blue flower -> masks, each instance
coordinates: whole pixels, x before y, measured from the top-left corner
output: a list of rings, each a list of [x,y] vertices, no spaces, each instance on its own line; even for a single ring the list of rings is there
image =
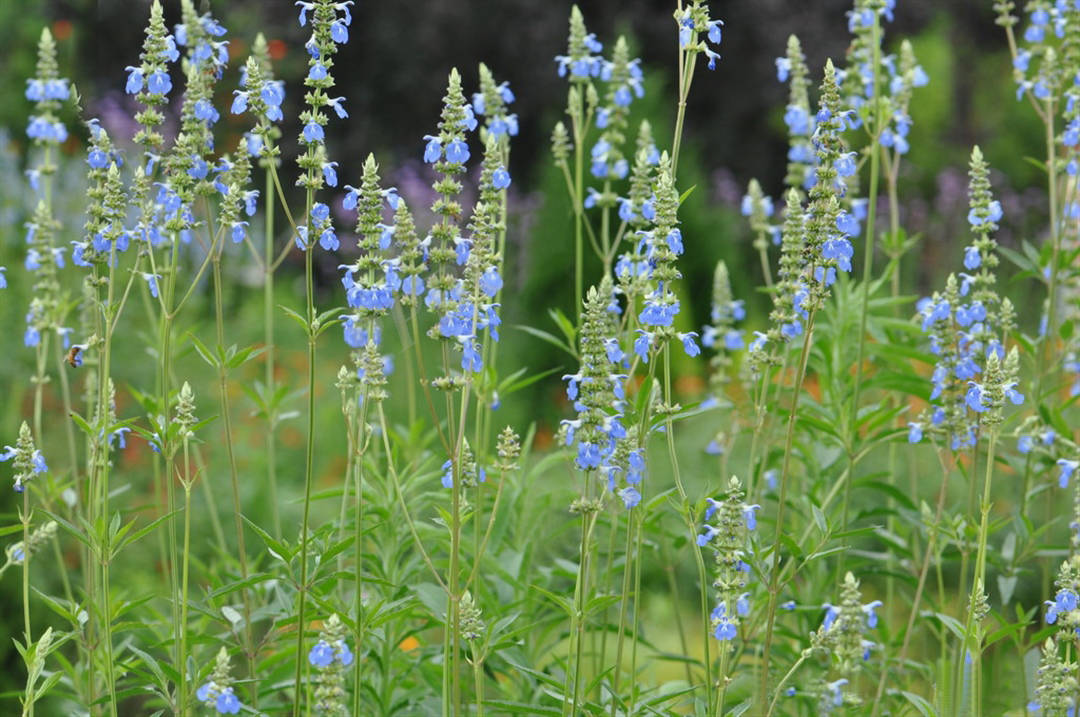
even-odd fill
[[[752,531],[756,530],[757,525],[756,518],[756,511],[760,509],[760,505],[755,504],[753,505],[744,505],[742,508],[742,514],[747,526],[747,530]]]
[[[157,274],[145,273],[140,272],[143,279],[147,282],[150,293],[154,298],[158,298],[159,294],[158,284],[157,280],[161,277]]]
[[[718,640],[733,640],[737,635],[737,629],[734,623],[730,622],[726,616],[722,616],[717,625],[714,632],[714,637]]]
[[[1078,461],[1066,459],[1060,459],[1056,462],[1060,469],[1059,480],[1059,487],[1063,489],[1067,487],[1069,481],[1072,475],[1080,465]]]
[[[791,69],[791,63],[789,59],[785,57],[779,57],[775,59],[777,75],[777,80],[781,82],[787,82]]]
[[[326,79],[328,72],[326,67],[320,62],[315,62],[309,69],[308,79],[318,81]]]
[[[867,627],[871,629],[876,628],[878,622],[878,618],[875,610],[883,605],[882,601],[876,600],[862,607],[863,612],[867,615]]]
[[[707,36],[709,41],[715,44],[720,44],[722,39],[722,31],[723,21],[719,20],[711,20],[708,25],[708,31]]]
[[[841,155],[834,163],[834,168],[840,177],[846,177],[854,175],[856,171],[855,152],[849,152]]]
[[[345,23],[340,20],[336,20],[330,25],[331,35],[334,42],[342,45],[348,41],[348,31]]]
[[[239,713],[241,705],[238,699],[233,692],[232,687],[226,687],[218,696],[215,703],[215,707],[220,714],[235,714]]]
[[[137,94],[142,90],[144,79],[141,69],[129,65],[126,69],[129,73],[125,89],[126,93],[131,94]]]
[[[305,125],[302,136],[305,143],[323,142],[325,137],[323,127],[319,124],[315,122],[310,122]]]
[[[425,135],[424,139],[428,140],[425,147],[423,159],[425,163],[434,163],[439,161],[442,155],[442,148],[440,138],[429,135]]]
[[[349,117],[348,113],[343,106],[345,99],[344,97],[339,97],[328,100],[328,105],[332,108],[339,119],[345,119]]]
[[[147,92],[152,95],[163,95],[169,92],[172,88],[171,80],[167,72],[161,68],[151,73],[146,82],[147,88]]]
[[[511,178],[505,167],[500,166],[493,172],[492,181],[494,188],[499,190],[507,188],[511,183]]]
[[[338,178],[336,168],[338,164],[336,161],[333,161],[322,164],[322,170],[323,176],[326,184],[331,187],[336,187],[338,183]]]
[[[445,154],[447,162],[458,164],[463,164],[468,161],[470,154],[468,147],[464,140],[460,139],[454,139],[447,145]]]
[[[909,428],[908,441],[913,444],[921,441],[923,436],[922,424],[916,422],[911,422],[908,424]]]
[[[699,335],[695,332],[687,332],[683,333],[678,333],[677,336],[682,343],[685,351],[688,356],[693,357],[700,354],[702,351],[694,339]]]
[[[330,666],[334,659],[334,650],[332,646],[324,640],[320,640],[309,652],[308,658],[311,665],[318,668],[325,668]]]
[[[977,246],[972,245],[965,248],[964,261],[964,267],[970,270],[974,270],[980,267],[981,263],[981,256]]]
[[[969,387],[965,395],[965,401],[967,405],[972,411],[981,412],[986,411],[988,407],[983,402],[983,387],[978,383],[974,381],[969,381]]]
[[[721,56],[717,53],[707,48],[704,48],[704,51],[708,59],[707,65],[709,70],[715,70],[716,66],[716,62],[721,59]]]
[[[823,605],[826,611],[822,626],[824,630],[828,631],[832,626],[839,615],[839,608],[827,603]]]

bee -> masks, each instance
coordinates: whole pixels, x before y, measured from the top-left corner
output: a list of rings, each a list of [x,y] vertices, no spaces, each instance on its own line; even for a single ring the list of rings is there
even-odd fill
[[[86,347],[86,345],[75,344],[70,348],[66,356],[67,363],[73,368],[79,368],[83,363],[83,352]]]

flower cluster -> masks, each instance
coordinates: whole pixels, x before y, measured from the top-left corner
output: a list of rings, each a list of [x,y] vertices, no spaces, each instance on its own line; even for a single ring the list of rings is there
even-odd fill
[[[458,613],[457,628],[462,639],[469,640],[475,640],[481,637],[486,628],[481,616],[482,614],[470,591],[466,590],[458,603]]]
[[[575,4],[571,9],[569,24],[568,50],[566,55],[560,55],[555,58],[559,77],[568,76],[572,82],[581,83],[599,76],[604,66],[603,58],[599,56],[604,46],[596,39],[595,34],[587,32],[583,16]]]
[[[13,460],[14,478],[14,492],[23,493],[25,486],[34,476],[48,471],[47,465],[40,449],[36,448],[29,425],[24,421],[21,425],[15,447],[7,445],[0,454],[0,462]]]
[[[1044,717],[1070,717],[1075,714],[1075,703],[1074,698],[1078,685],[1075,662],[1071,659],[1062,659],[1057,642],[1049,636],[1044,644],[1041,658],[1036,674],[1035,699],[1026,706],[1029,711],[1036,712]]]
[[[197,699],[206,705],[213,708],[220,714],[238,714],[242,706],[231,685],[232,679],[230,675],[230,660],[226,650],[223,646],[217,654],[215,666],[208,680],[197,689],[196,694]]]
[[[1018,101],[1028,94],[1037,100],[1047,100],[1056,97],[1071,76],[1064,71],[1065,66],[1056,47],[1054,38],[1061,39],[1069,35],[1075,36],[1078,20],[1073,3],[1044,0],[1033,0],[1026,4],[1028,23],[1022,35],[1024,46],[1018,48],[1013,63],[1014,76],[1017,83],[1016,96]],[[1011,8],[1001,7],[998,22],[1010,26],[1016,22],[1009,12]]]
[[[345,678],[344,669],[352,664],[354,657],[345,640],[346,628],[337,615],[333,613],[325,623],[320,633],[319,640],[309,651],[308,661],[317,671],[316,677],[317,685],[314,694],[316,710],[321,713],[336,715],[347,715],[347,709],[344,703],[345,696],[344,683]]]
[[[691,58],[700,53],[705,53],[709,70],[714,70],[721,55],[710,48],[709,44],[719,46],[722,40],[723,20],[710,19],[708,5],[701,0],[693,0],[674,15],[678,28],[680,50]]]
[[[333,55],[337,52],[338,46],[347,42],[352,18],[349,8],[353,1],[316,0],[312,2],[297,2],[300,8],[299,21],[302,27],[307,25],[309,11],[312,16],[310,21],[312,34],[305,46],[309,56],[309,70],[304,82],[309,91],[304,96],[308,108],[299,115],[303,127],[299,140],[306,150],[296,161],[304,173],[297,181],[297,185],[304,186],[314,193],[324,185],[336,186],[335,164],[328,160],[325,144],[325,128],[329,121],[327,110],[332,110],[338,118],[348,117],[343,105],[344,97],[331,97],[328,93],[335,85],[332,71],[334,64]]]
[[[732,363],[731,353],[744,348],[743,332],[735,327],[736,323],[742,321],[746,315],[743,301],[733,299],[727,265],[719,260],[714,271],[710,324],[703,327],[702,344],[715,352],[710,361],[710,389],[714,397],[718,396],[723,387],[730,379]]]
[[[285,96],[284,82],[273,78],[266,41],[260,32],[256,37],[252,52],[241,72],[240,89],[234,90],[234,99],[231,105],[231,114],[251,113],[257,124],[245,137],[245,147],[249,154],[270,159],[280,153],[275,144],[281,133],[274,123],[282,121],[283,117],[281,106]],[[324,179],[329,186],[337,186],[336,175],[333,170],[337,163],[327,163],[323,168]],[[343,112],[339,99],[332,107]]]
[[[845,151],[841,134],[849,125],[851,111],[841,109],[836,71],[829,60],[825,70],[813,139],[818,164],[812,172],[814,183],[809,192],[809,204],[806,210],[804,252],[809,256],[808,263],[810,286],[808,300],[804,303],[809,311],[820,307],[828,295],[828,288],[836,279],[837,270],[850,272],[853,250],[849,237],[858,234],[858,222],[854,215],[841,209],[840,201],[846,194],[846,179],[855,174],[856,168],[852,153]]]
[[[353,311],[345,315],[343,321],[345,342],[354,349],[353,358],[357,373],[369,396],[381,400],[385,394],[383,390],[388,358],[380,356],[378,351],[381,334],[381,321],[395,304],[395,294],[404,288],[398,271],[399,260],[389,257],[396,228],[382,222],[384,208],[407,212],[395,189],[381,189],[377,162],[372,154],[365,160],[360,188],[346,187],[349,191],[344,202],[346,209],[357,209],[356,230],[360,255],[354,263],[338,266],[345,271],[342,280],[348,304]],[[408,219],[411,239],[415,240],[415,231],[411,229],[411,215]],[[415,276],[409,279],[410,285],[420,280]]]
[[[497,342],[499,321],[495,299],[502,287],[500,237],[505,228],[503,196],[511,180],[506,167],[506,148],[500,135],[487,130],[484,135],[484,155],[480,178],[479,197],[468,226],[470,237],[461,236],[459,224],[463,210],[456,198],[463,187],[456,177],[463,173],[470,154],[465,138],[467,132],[475,130],[478,124],[472,105],[465,102],[457,69],[451,71],[437,136],[427,135],[424,160],[433,164],[439,177],[434,186],[438,196],[431,208],[440,219],[423,243],[426,259],[431,267],[424,304],[439,317],[431,335],[457,342],[462,352],[461,369],[467,372],[480,372],[483,363],[479,332],[484,331]],[[463,267],[461,278],[455,271],[454,266]]]
[[[949,275],[945,290],[923,299],[918,304],[923,331],[930,336],[931,351],[938,357],[932,377],[931,407],[919,420],[909,423],[909,442],[918,442],[929,429],[948,435],[951,449],[956,450],[976,444],[978,424],[997,421],[1006,401],[1018,406],[1025,399],[1017,389],[1018,360],[1012,352],[1006,357],[1003,342],[1005,336],[1013,328],[1014,312],[1008,299],[999,300],[995,291],[996,243],[990,236],[1000,218],[1000,205],[990,196],[987,167],[978,148],[974,147],[971,158],[970,185],[971,209],[967,218],[977,239],[965,251],[964,265],[972,274]]]
[[[134,116],[140,127],[134,139],[137,144],[143,145],[147,152],[157,151],[164,145],[164,138],[158,129],[164,121],[163,107],[167,102],[167,96],[173,87],[169,72],[169,64],[178,62],[180,55],[176,39],[167,31],[160,2],[155,0],[151,6],[150,20],[147,26],[139,66],[129,66],[126,87],[126,92],[133,95],[144,108]],[[180,25],[177,29],[183,32],[184,26]]]
[[[800,42],[794,34],[788,37],[786,56],[776,59],[777,77],[780,82],[789,82],[789,98],[784,115],[784,121],[788,129],[789,139],[788,162],[785,183],[790,188],[810,189],[814,180],[812,169],[817,162],[811,139],[813,132],[813,121],[810,108],[808,70]]]
[[[740,482],[735,476],[729,482],[726,496],[723,500],[707,499],[705,521],[715,518],[715,524],[704,524],[704,532],[698,535],[697,544],[702,547],[709,546],[714,550],[716,575],[713,586],[716,590],[717,603],[711,615],[711,621],[714,637],[723,642],[730,642],[736,637],[740,619],[748,614],[750,609],[749,592],[745,591],[751,567],[745,560],[750,553],[749,534],[756,529],[756,513],[760,506],[745,504],[745,493]]]
[[[26,543],[19,541],[10,545],[6,551],[7,560],[14,564],[21,564],[26,558],[27,554],[32,555],[46,542],[55,538],[59,523],[51,520],[32,530]]]
[[[665,152],[661,157],[654,189],[655,218],[651,230],[638,230],[639,241],[637,251],[645,259],[639,270],[648,280],[648,289],[644,297],[644,305],[637,319],[643,328],[638,329],[633,347],[635,354],[646,363],[654,351],[665,345],[672,338],[678,338],[689,356],[699,355],[700,349],[696,342],[697,332],[679,333],[673,328],[675,317],[680,311],[680,303],[673,289],[673,283],[682,276],[675,266],[676,259],[685,251],[677,217],[678,198],[671,172],[670,160]]]
[[[627,468],[620,464],[618,446],[620,440],[628,438],[622,420],[625,375],[620,372],[624,354],[612,337],[616,328],[608,307],[612,299],[613,287],[610,279],[605,277],[600,286],[590,288],[586,296],[579,339],[580,367],[577,373],[562,377],[567,383],[567,396],[577,412],[577,418],[562,420],[565,444],[576,447],[575,467],[587,473],[596,472],[607,477],[609,488],[614,489],[614,477]],[[633,493],[622,493],[629,508],[641,497],[636,488],[644,471],[644,456],[638,451],[631,460],[628,451],[625,459],[633,461],[625,480]]]
[[[630,60],[628,42],[621,35],[615,43],[611,60],[603,63],[600,78],[607,85],[602,103],[596,110],[596,125],[601,131],[601,135],[590,151],[590,172],[596,178],[606,180],[627,178],[630,168],[629,162],[624,155],[622,148],[626,141],[626,134],[629,124],[629,108],[634,98],[644,97],[643,78],[639,59]]]
[[[831,666],[841,679],[825,684],[822,690],[822,712],[827,713],[832,707],[844,704],[856,706],[862,703],[856,694],[841,690],[852,680],[862,663],[868,660],[875,645],[864,637],[867,631],[876,628],[878,624],[877,609],[883,605],[879,599],[863,605],[858,580],[848,571],[841,587],[841,599],[838,605],[824,604],[825,614],[822,625],[811,637],[811,643],[814,650],[830,656]]]
[[[64,103],[71,99],[71,90],[69,80],[60,77],[56,57],[56,48],[54,40],[48,29],[43,29],[38,46],[38,59],[35,77],[27,80],[25,98],[35,104],[34,111],[30,118],[27,128],[27,136],[40,146],[55,146],[67,140],[68,131],[57,115]],[[36,179],[41,173],[41,169],[51,172],[56,168],[39,168],[36,174],[31,174],[31,183],[36,185]]]
[[[472,107],[475,116],[484,118],[484,124],[487,131],[499,138],[517,136],[519,130],[517,114],[508,112],[508,108],[516,99],[507,82],[497,83],[491,71],[483,62],[479,64],[479,79],[480,91],[472,95]]]

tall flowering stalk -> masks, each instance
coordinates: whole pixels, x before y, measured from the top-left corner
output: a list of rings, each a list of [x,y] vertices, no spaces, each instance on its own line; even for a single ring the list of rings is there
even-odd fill
[[[727,486],[727,494],[723,500],[707,499],[708,506],[704,516],[706,521],[715,518],[715,525],[705,524],[703,533],[697,535],[697,545],[714,549],[715,578],[712,584],[716,591],[716,604],[710,616],[711,635],[718,641],[720,658],[718,676],[719,691],[715,703],[715,716],[723,715],[727,688],[736,665],[730,661],[739,658],[734,646],[741,620],[750,613],[750,594],[746,589],[751,568],[747,561],[750,557],[749,534],[756,529],[756,512],[761,506],[745,504],[742,483],[733,476]]]
[[[814,137],[817,160],[814,176],[815,182],[809,193],[809,200],[800,229],[793,226],[793,231],[800,235],[803,266],[798,271],[796,285],[802,284],[790,300],[796,316],[788,332],[805,337],[796,368],[795,392],[789,412],[778,496],[775,539],[771,553],[768,609],[758,696],[759,706],[769,704],[769,664],[780,587],[781,537],[784,533],[784,518],[799,397],[806,374],[816,312],[822,309],[839,270],[850,272],[853,249],[848,238],[852,232],[851,215],[841,209],[839,200],[845,189],[844,178],[855,172],[843,150],[841,132],[847,127],[849,112],[841,108],[836,71],[831,61],[826,62]],[[751,344],[751,351],[761,351],[769,337],[763,336]]]
[[[308,584],[308,554],[311,495],[314,476],[315,428],[316,347],[318,337],[336,311],[321,315],[316,315],[313,265],[316,240],[323,250],[332,251],[339,247],[331,222],[328,207],[315,201],[316,194],[325,184],[336,185],[336,175],[327,173],[324,168],[329,165],[325,144],[325,127],[330,119],[328,112],[332,111],[339,117],[345,116],[341,98],[331,98],[327,92],[335,85],[332,73],[337,46],[348,41],[352,18],[349,8],[351,1],[317,0],[313,2],[300,2],[299,24],[303,27],[310,21],[312,35],[305,45],[308,54],[308,73],[304,81],[308,91],[305,97],[306,108],[300,116],[303,127],[299,140],[305,152],[296,159],[301,172],[296,184],[305,188],[304,224],[294,224],[296,246],[304,252],[306,310],[302,319],[308,342],[307,370],[307,415],[304,501],[300,540],[300,581],[298,593],[298,623],[295,658],[293,717],[300,715],[302,682]]]

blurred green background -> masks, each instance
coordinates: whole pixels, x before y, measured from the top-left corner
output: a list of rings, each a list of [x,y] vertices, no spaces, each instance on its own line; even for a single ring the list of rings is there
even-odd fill
[[[328,128],[327,145],[344,184],[358,184],[361,161],[375,151],[386,184],[396,185],[414,209],[430,204],[430,173],[421,160],[423,135],[433,130],[450,67],[460,67],[471,93],[480,60],[512,85],[522,129],[513,146],[501,374],[526,366],[533,372],[566,365],[567,356],[513,327],[521,323],[552,329],[546,311],[553,306],[571,312],[572,216],[562,180],[550,159],[549,135],[565,104],[565,82],[556,76],[553,56],[564,51],[569,2],[562,0],[412,0],[406,3],[358,2],[349,43],[342,49],[335,77],[351,117]],[[1026,104],[1015,101],[1004,36],[985,0],[899,0],[894,22],[886,26],[887,51],[909,38],[932,83],[914,94],[911,146],[901,173],[902,227],[922,239],[902,268],[905,293],[927,294],[958,261],[967,237],[966,163],[972,144],[980,144],[993,169],[992,182],[1006,214],[997,241],[1014,249],[1021,240],[1040,242],[1046,208],[1041,172],[1024,158],[1042,153],[1042,128]],[[785,168],[786,140],[782,118],[787,88],[776,80],[774,62],[792,32],[798,33],[816,79],[827,56],[842,62],[849,39],[845,14],[849,1],[713,0],[712,15],[725,20],[723,59],[714,73],[701,68],[690,99],[680,180],[684,188],[696,186],[680,213],[686,239],[684,329],[697,328],[708,319],[712,267],[721,258],[730,266],[735,296],[747,300],[749,330],[764,325],[768,310],[759,264],[737,206],[749,179],[757,177],[768,194],[778,196]],[[150,3],[143,0],[0,2],[0,158],[0,265],[7,266],[10,289],[0,293],[0,327],[10,343],[0,367],[0,445],[11,441],[28,410],[33,356],[21,343],[27,283],[22,275],[23,225],[34,205],[21,173],[28,166],[26,78],[32,76],[38,35],[47,26],[57,39],[62,73],[71,78],[82,96],[83,119],[97,117],[123,147],[132,130],[133,101],[123,91],[125,66],[136,63]],[[202,1],[229,30],[231,68],[219,86],[219,147],[232,149],[249,121],[225,112],[255,32],[261,30],[270,41],[278,76],[286,81],[285,157],[294,156],[300,81],[306,71],[305,30],[299,27],[291,0]],[[624,32],[646,69],[646,100],[634,104],[635,118],[649,118],[662,148],[671,144],[675,50],[672,3],[665,0],[595,0],[580,2],[588,27],[608,46]],[[521,429],[536,421],[539,449],[549,445],[559,420],[569,414],[561,383],[551,377],[504,402],[497,419]],[[57,193],[64,243],[81,236],[85,130],[69,110],[70,139],[64,147]],[[244,345],[260,341],[261,289],[238,252],[230,267],[229,341]],[[331,457],[343,441],[333,379],[347,352],[336,334],[324,342],[319,429]],[[282,429],[282,482],[293,496],[301,484],[301,427]],[[237,402],[247,466],[258,476],[261,430],[238,392]],[[301,382],[304,358],[300,333],[282,329],[281,378]],[[135,344],[123,372],[134,387],[152,379],[152,360],[134,329],[126,338]],[[342,304],[336,258],[321,254],[318,276],[321,306]],[[283,304],[302,302],[301,260],[283,266],[278,297]],[[701,396],[705,362],[684,360],[680,387],[688,398]],[[213,320],[208,304],[196,304],[179,331],[205,332]],[[121,469],[146,473],[150,456],[140,442],[123,455]],[[1030,328],[1036,302],[1023,300],[1029,285],[1007,288]],[[10,491],[0,491],[3,525],[16,520],[16,503]],[[0,586],[0,599],[14,606],[19,579],[14,571]],[[16,653],[2,646],[3,675],[22,675]],[[319,468],[326,484],[343,468],[343,460],[326,459]],[[248,483],[245,504],[259,506],[266,498],[262,486]],[[7,646],[19,628],[0,620],[0,644]],[[207,370],[189,350],[178,369]],[[164,0],[169,25],[179,20],[179,2]],[[121,414],[141,411],[121,389]],[[212,414],[212,392],[206,391],[206,414]],[[3,676],[0,690],[16,687]]]

